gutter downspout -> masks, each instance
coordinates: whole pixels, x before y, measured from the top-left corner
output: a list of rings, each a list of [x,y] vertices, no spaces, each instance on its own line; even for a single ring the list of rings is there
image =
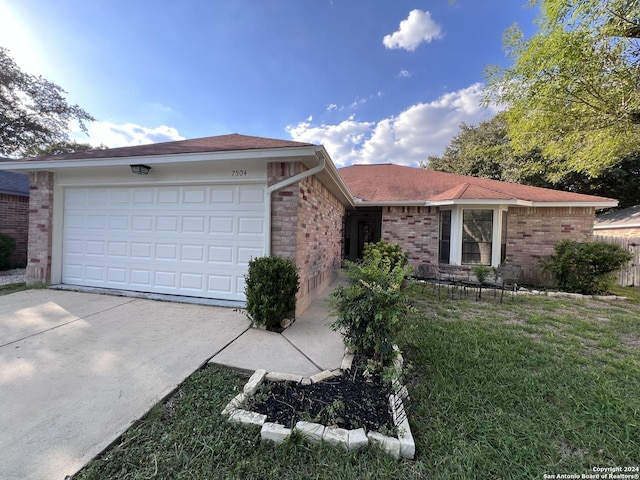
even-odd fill
[[[271,220],[272,216],[271,203],[271,196],[273,192],[309,177],[315,175],[325,169],[326,165],[326,160],[323,155],[320,154],[320,147],[316,147],[315,151],[316,155],[319,159],[319,163],[317,166],[272,185],[266,189],[265,198],[267,205],[266,240],[265,251],[268,257],[271,253]]]

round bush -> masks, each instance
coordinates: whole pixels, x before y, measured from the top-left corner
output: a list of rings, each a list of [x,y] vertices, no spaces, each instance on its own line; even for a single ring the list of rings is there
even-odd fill
[[[564,240],[554,245],[555,254],[540,262],[542,269],[552,273],[556,286],[565,291],[590,295],[607,293],[613,284],[613,273],[618,270],[633,257],[628,251],[617,245],[604,242],[579,242],[571,240]]]
[[[295,265],[291,260],[276,256],[270,256],[251,259],[248,265],[248,272],[245,278],[246,312],[251,321],[256,325],[265,326],[269,329],[279,329],[282,319],[294,316],[296,307],[296,294],[299,289],[299,277]]]

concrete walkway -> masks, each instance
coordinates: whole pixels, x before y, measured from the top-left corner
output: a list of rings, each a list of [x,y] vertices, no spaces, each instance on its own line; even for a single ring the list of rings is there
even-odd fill
[[[344,350],[342,338],[339,334],[330,330],[327,324],[330,320],[328,316],[328,297],[333,289],[329,288],[287,329],[281,334],[253,328],[247,330],[242,335],[212,358],[210,362],[249,372],[262,368],[268,371],[297,374],[304,376],[310,376],[321,371],[340,368]]]
[[[116,439],[133,423],[207,361],[249,371],[259,368],[275,371],[308,375],[340,366],[343,350],[341,337],[326,327],[326,297],[319,299],[291,327],[281,334],[252,329],[245,317],[229,308],[177,303],[49,289],[23,291],[0,297],[0,475],[2,480],[47,479],[61,480],[75,473]]]

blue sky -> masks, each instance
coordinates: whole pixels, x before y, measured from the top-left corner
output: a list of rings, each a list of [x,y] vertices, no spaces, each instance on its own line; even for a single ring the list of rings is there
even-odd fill
[[[43,76],[66,89],[69,102],[78,104],[98,119],[90,127],[90,137],[79,135],[77,140],[112,147],[233,133],[288,139],[324,144],[338,167],[354,163],[394,163],[410,165],[442,153],[462,122],[474,124],[497,113],[497,107],[479,107],[484,69],[488,64],[507,64],[502,43],[503,32],[515,22],[528,34],[532,33],[535,13],[526,0],[185,0],[0,0],[0,43],[25,71]]]

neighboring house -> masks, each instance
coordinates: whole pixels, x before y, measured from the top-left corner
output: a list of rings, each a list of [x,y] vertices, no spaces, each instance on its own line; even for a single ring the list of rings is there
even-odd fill
[[[11,260],[12,267],[26,267],[27,259],[28,229],[29,221],[29,179],[27,175],[0,170],[0,234],[4,234],[13,238],[16,242],[16,249]],[[0,162],[11,161],[8,159],[0,159]]]
[[[553,244],[561,238],[583,239],[591,234],[595,209],[615,206],[616,200],[524,186],[393,165],[353,166],[337,170],[323,146],[234,134],[207,138],[35,158],[0,165],[0,169],[31,172],[31,216],[27,276],[30,281],[208,298],[233,304],[244,301],[244,277],[249,259],[270,254],[293,258],[299,270],[298,314],[335,279],[343,258],[359,258],[364,242],[382,239],[400,243],[410,254],[411,262],[482,263],[496,265],[505,260],[533,270],[538,259],[551,253]]]
[[[410,263],[483,264],[496,266],[504,262],[522,265],[524,282],[535,283],[541,281],[537,265],[540,259],[553,254],[553,245],[561,239],[585,240],[591,237],[595,210],[617,205],[617,201],[609,198],[591,196],[423,169],[388,164],[384,165],[357,165],[339,169],[340,174],[356,200],[356,210],[347,212],[345,250],[349,258],[354,259],[360,255],[365,241],[375,241],[381,238],[389,242],[399,243],[410,255]]]
[[[615,211],[608,211],[597,215],[594,224],[594,234],[617,237],[640,237],[640,205],[635,206]]]

